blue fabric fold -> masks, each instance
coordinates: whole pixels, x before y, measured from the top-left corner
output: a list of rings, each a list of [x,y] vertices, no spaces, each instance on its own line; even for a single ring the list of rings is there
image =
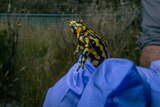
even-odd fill
[[[160,72],[158,72],[152,79],[150,82],[151,92],[151,107],[160,107]]]
[[[146,107],[147,102],[146,96],[145,98],[144,94],[148,94],[144,91],[144,87],[145,88],[142,80],[133,62],[130,61],[126,59],[111,59],[107,60],[98,68],[96,72],[93,73],[83,93],[79,102],[78,107],[85,107],[83,106],[90,107]]]
[[[78,103],[85,86],[87,83],[91,74],[97,69],[87,60],[84,66],[84,69],[80,68],[78,72],[76,71],[79,65],[79,63],[76,63],[63,78],[62,78],[52,87],[48,90],[43,106],[44,107],[76,107],[77,103]]]
[[[87,60],[85,63],[84,69],[80,68],[78,72],[76,71],[78,66],[78,63],[75,64],[64,77],[59,80],[55,85],[48,90],[43,106],[44,107],[150,107],[151,103],[152,107],[156,107],[160,106],[157,101],[160,101],[159,95],[160,97],[159,85],[158,81],[160,77],[159,73],[157,78],[157,73],[154,71],[158,69],[153,70],[155,65],[157,67],[159,66],[156,64],[160,64],[160,60],[153,64],[152,69],[142,68],[144,67],[138,67],[131,61],[127,59],[123,59],[111,58],[113,59],[108,59],[103,62],[100,66],[96,68]],[[155,77],[156,78],[154,80],[153,77]]]

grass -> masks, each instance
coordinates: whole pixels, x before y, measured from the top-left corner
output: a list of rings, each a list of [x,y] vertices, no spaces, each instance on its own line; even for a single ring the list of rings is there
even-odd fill
[[[78,59],[78,55],[73,55],[76,45],[75,39],[68,26],[68,22],[63,21],[55,25],[49,25],[46,27],[33,25],[23,21],[20,28],[19,33],[18,40],[18,44],[16,48],[16,54],[14,58],[15,63],[14,64],[14,79],[12,79],[12,83],[17,78],[18,78],[15,83],[12,89],[12,94],[17,98],[13,98],[18,101],[18,105],[21,107],[38,107],[42,106],[48,88],[52,86],[59,79],[64,75],[65,75],[70,68]],[[139,50],[135,43],[137,36],[139,32],[139,22],[132,23],[136,16],[139,11],[136,6],[132,5],[124,6],[120,6],[116,11],[111,8],[107,8],[100,10],[93,5],[87,9],[86,13],[99,13],[90,16],[82,17],[82,18],[90,27],[104,38],[107,42],[111,57],[126,58],[130,59],[138,64]],[[7,29],[5,23],[0,28],[2,33],[4,29]],[[10,98],[4,95],[0,98]],[[3,93],[3,90],[0,91]],[[3,62],[0,63],[3,64]],[[10,90],[6,89],[8,91]]]
[[[47,89],[53,85],[60,77],[66,73],[74,62],[74,58],[72,53],[74,45],[71,41],[73,40],[72,37],[68,36],[67,35],[68,30],[65,30],[62,25],[59,25],[58,28],[54,26],[54,27],[41,28],[37,28],[34,26],[23,25],[21,29],[20,34],[19,40],[19,44],[17,48],[17,68],[22,69],[21,72],[21,81],[23,82],[21,85],[23,91],[23,95],[21,100],[24,104],[21,106],[31,105],[34,107],[38,107],[42,105]]]

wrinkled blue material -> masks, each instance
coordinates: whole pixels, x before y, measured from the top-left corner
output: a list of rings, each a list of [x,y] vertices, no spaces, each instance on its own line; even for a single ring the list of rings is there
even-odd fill
[[[132,61],[125,59],[119,59],[113,58],[115,59],[108,59],[103,62],[98,68],[96,68],[87,60],[85,64],[84,69],[81,69],[77,72],[76,70],[78,66],[78,63],[75,64],[64,77],[59,80],[55,85],[48,90],[43,106],[44,107],[160,107],[160,72],[160,60],[155,61],[151,63],[151,65],[149,69],[141,67],[137,67]]]

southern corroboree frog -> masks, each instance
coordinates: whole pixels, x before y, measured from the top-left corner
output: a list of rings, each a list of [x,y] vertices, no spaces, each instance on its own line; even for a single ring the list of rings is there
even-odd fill
[[[76,52],[75,50],[74,54],[78,52],[80,50],[82,50],[81,58],[79,63],[80,63],[78,68],[77,71],[82,67],[83,69],[86,60],[88,59],[95,67],[99,66],[105,59],[109,57],[108,50],[107,46],[104,40],[102,40],[98,34],[97,34],[85,24],[83,20],[74,20],[70,21],[69,25],[71,28],[72,33],[73,33],[76,38],[78,44],[77,45]]]

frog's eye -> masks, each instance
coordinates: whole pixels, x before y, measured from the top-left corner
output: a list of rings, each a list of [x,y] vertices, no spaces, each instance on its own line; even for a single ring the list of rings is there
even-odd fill
[[[79,19],[75,22],[80,23],[84,21]]]
[[[79,19],[75,21],[78,23],[81,21]]]

